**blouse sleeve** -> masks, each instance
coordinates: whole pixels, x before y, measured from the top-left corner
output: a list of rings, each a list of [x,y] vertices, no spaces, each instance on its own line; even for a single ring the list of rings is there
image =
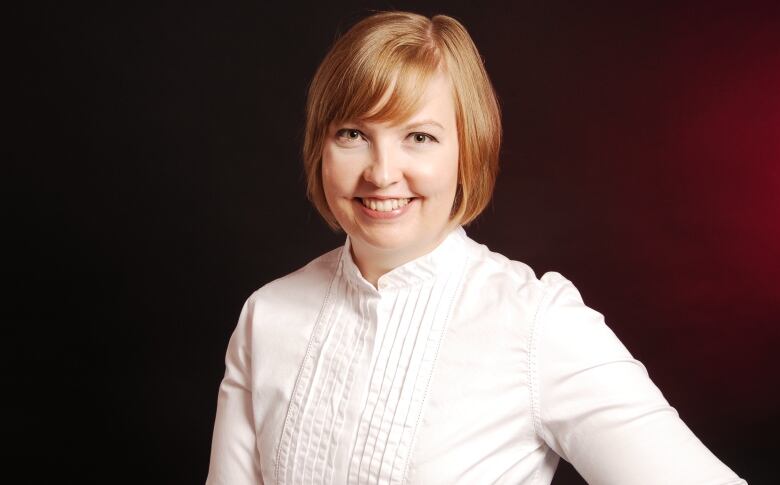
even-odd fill
[[[230,339],[225,360],[226,368],[224,377],[219,388],[217,410],[214,428],[207,485],[258,485],[263,483],[260,469],[254,422],[251,386],[251,300],[247,300],[241,312],[237,326]]]
[[[549,272],[541,278],[548,288],[537,313],[531,354],[532,402],[536,431],[553,450],[572,464],[589,484],[630,484],[641,485],[680,484],[694,485],[746,484],[706,448],[684,423],[650,379],[644,366],[631,355],[605,323],[603,315],[585,305],[573,284],[557,273]]]

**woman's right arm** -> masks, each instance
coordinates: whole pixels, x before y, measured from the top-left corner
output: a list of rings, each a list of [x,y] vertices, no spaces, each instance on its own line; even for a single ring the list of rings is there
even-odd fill
[[[237,326],[230,339],[225,359],[226,369],[224,377],[219,388],[218,401],[213,437],[207,485],[262,485],[263,481],[260,469],[255,427],[253,416],[251,366],[252,306],[251,299],[245,303],[240,315]]]

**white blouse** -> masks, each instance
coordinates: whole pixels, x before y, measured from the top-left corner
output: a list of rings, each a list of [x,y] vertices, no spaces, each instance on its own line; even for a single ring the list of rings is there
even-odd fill
[[[225,375],[220,387],[207,484],[241,485],[246,484],[550,484],[560,456],[568,460],[590,484],[745,484],[692,434],[650,379],[643,365],[635,360],[606,325],[601,314],[586,306],[572,283],[554,271],[537,278],[530,267],[496,253],[468,238],[459,227],[431,252],[380,277],[377,290],[363,278],[350,255],[350,242],[254,292],[245,304],[227,350]]]

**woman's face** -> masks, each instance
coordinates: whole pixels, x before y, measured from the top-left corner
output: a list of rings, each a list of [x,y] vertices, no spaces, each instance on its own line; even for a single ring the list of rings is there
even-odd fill
[[[450,219],[458,178],[458,144],[454,103],[449,76],[440,72],[429,83],[422,98],[419,111],[402,123],[373,123],[353,121],[331,126],[324,142],[322,169],[324,193],[330,209],[341,226],[349,234],[355,253],[362,255],[382,255],[407,261],[423,255],[435,248],[453,226]]]

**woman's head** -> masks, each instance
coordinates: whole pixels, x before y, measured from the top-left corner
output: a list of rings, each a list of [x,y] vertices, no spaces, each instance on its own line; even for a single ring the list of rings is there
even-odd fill
[[[416,115],[426,101],[430,83],[446,77],[451,92],[457,136],[457,183],[449,213],[450,222],[465,224],[476,218],[489,202],[497,174],[501,127],[498,103],[477,50],[464,27],[454,19],[440,14],[431,18],[404,12],[388,12],[372,15],[358,23],[338,39],[319,67],[309,88],[306,129],[303,154],[308,186],[308,196],[331,227],[343,226],[328,203],[323,182],[323,150],[339,124],[359,122],[399,126]]]

